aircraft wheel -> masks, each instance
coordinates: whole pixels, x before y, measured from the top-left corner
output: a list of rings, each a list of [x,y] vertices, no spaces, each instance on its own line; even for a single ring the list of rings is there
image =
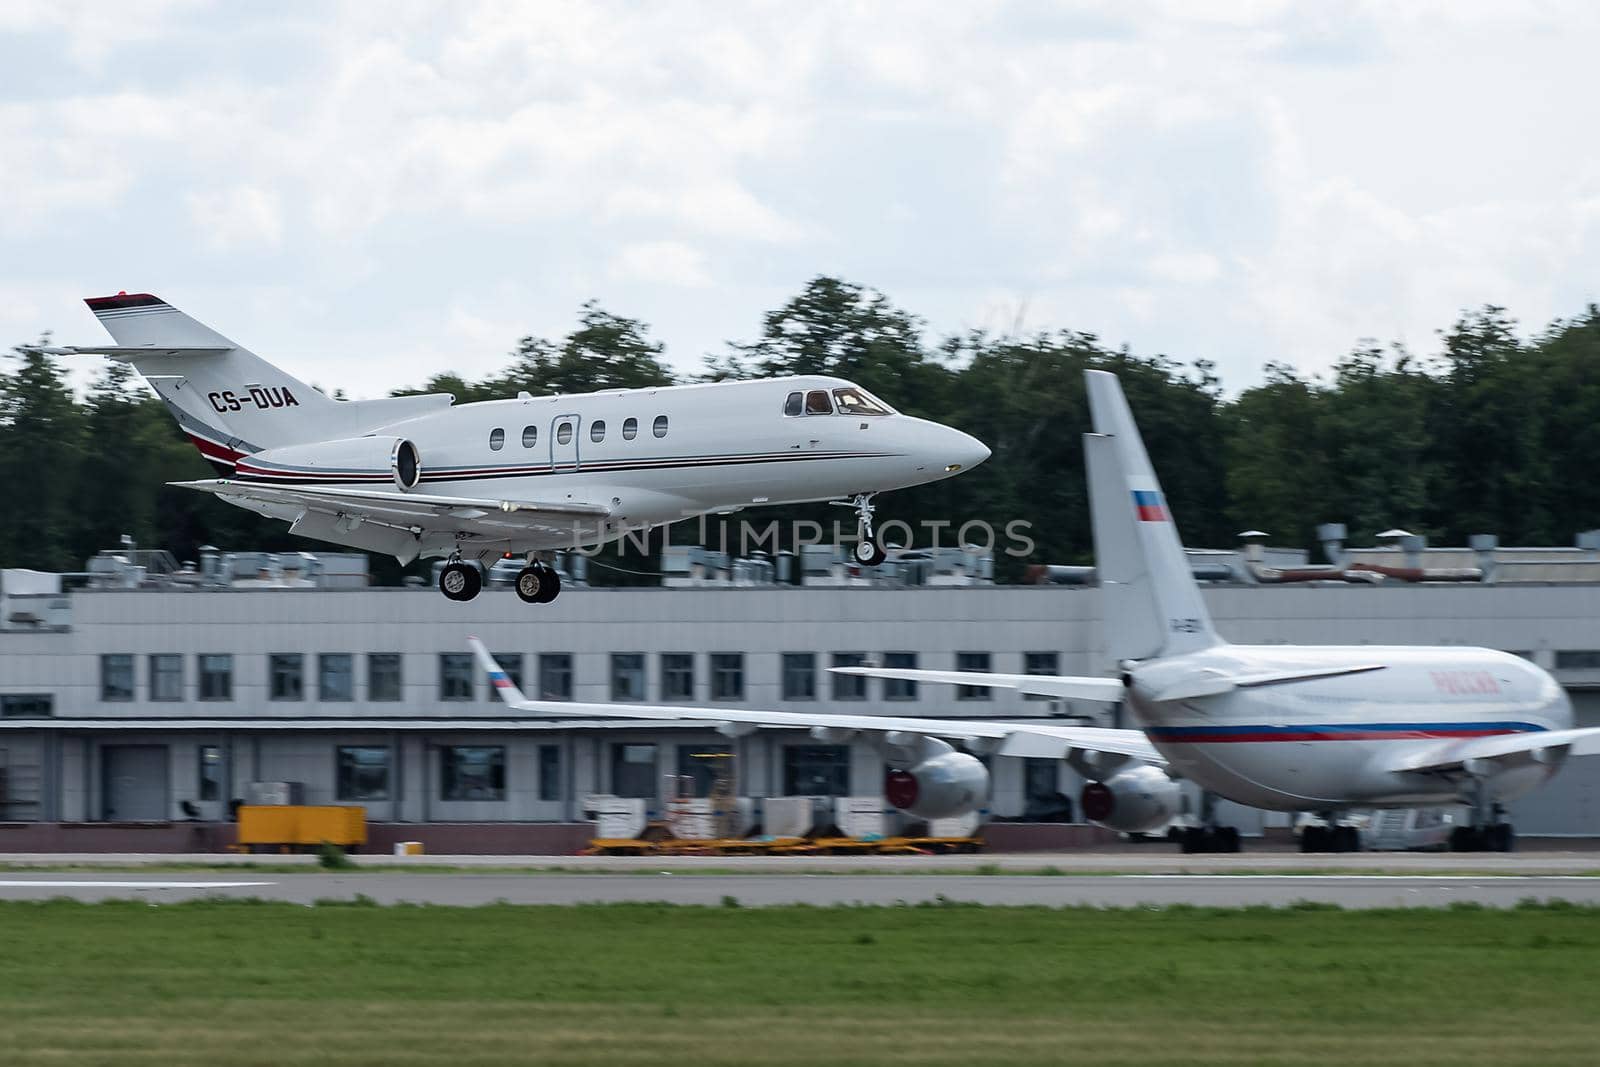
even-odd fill
[[[1335,843],[1334,850],[1338,852],[1357,852],[1361,851],[1359,833],[1355,826],[1340,826],[1334,831]]]
[[[542,587],[535,602],[542,604],[550,603],[556,599],[561,590],[561,581],[559,573],[553,568],[547,565],[541,565],[542,575]]]
[[[1218,828],[1217,833],[1219,844],[1218,851],[1229,853],[1239,853],[1241,849],[1241,840],[1239,832],[1236,827],[1229,826]]]
[[[886,551],[877,541],[875,537],[863,537],[854,544],[853,553],[854,561],[861,566],[878,566],[886,560]]]
[[[542,566],[536,564],[524,567],[517,573],[514,585],[517,595],[523,602],[533,604],[545,602],[543,598],[545,591],[545,572]]]
[[[1324,841],[1325,827],[1313,825],[1305,825],[1301,832],[1300,849],[1301,853],[1314,853],[1324,851],[1326,847]]]
[[[441,571],[439,581],[439,589],[447,599],[459,602],[470,601],[478,595],[482,586],[482,575],[476,567],[457,561],[447,564]]]
[[[1515,831],[1510,823],[1498,823],[1487,829],[1487,849],[1491,851],[1504,852],[1515,851]]]
[[[1483,850],[1483,835],[1477,827],[1457,826],[1452,831],[1450,837],[1450,852],[1470,852]]]

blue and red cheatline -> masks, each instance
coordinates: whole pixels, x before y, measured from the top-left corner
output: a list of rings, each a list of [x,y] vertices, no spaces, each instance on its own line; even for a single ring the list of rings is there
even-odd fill
[[[1132,494],[1138,520],[1150,522],[1159,522],[1168,521],[1169,517],[1161,493],[1155,491],[1133,490]]]

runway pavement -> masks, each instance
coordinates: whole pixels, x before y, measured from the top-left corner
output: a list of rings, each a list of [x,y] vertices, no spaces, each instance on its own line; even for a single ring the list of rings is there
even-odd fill
[[[364,896],[382,904],[408,903],[471,906],[497,903],[566,905],[622,901],[717,905],[732,901],[745,906],[790,904],[835,905],[890,905],[946,902],[992,905],[1078,905],[1130,907],[1181,904],[1214,906],[1285,905],[1308,900],[1353,908],[1439,906],[1465,902],[1504,907],[1529,898],[1600,905],[1600,878],[1563,876],[1285,875],[1023,875],[950,873],[900,877],[890,874],[649,874],[429,873],[372,871],[355,873],[311,873],[119,874],[9,872],[0,878],[0,900],[66,897],[87,901],[132,898],[159,904],[215,896],[259,898],[305,904]]]

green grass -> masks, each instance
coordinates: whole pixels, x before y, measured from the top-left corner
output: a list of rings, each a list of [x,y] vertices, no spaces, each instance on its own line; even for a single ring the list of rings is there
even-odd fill
[[[177,904],[0,903],[0,1059],[7,1064],[753,1064],[1234,1064],[1592,1064],[1600,1037],[1600,910],[1572,906],[1361,912],[1310,906],[1281,910],[1116,910],[970,907],[784,908],[617,906],[444,908],[216,901]]]

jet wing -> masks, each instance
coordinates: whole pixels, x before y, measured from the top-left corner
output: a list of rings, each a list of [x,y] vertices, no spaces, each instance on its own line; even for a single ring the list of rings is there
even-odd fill
[[[1537,762],[1548,762],[1567,756],[1586,756],[1600,754],[1600,728],[1579,728],[1559,731],[1535,731],[1442,742],[1436,746],[1397,755],[1386,767],[1393,771],[1436,771],[1471,770],[1469,763],[1531,759]]]
[[[1062,758],[1074,750],[1126,756],[1158,764],[1167,762],[1141,731],[1011,722],[772,711],[722,707],[696,707],[537,701],[526,699],[475,636],[468,641],[504,704],[527,714],[590,718],[624,718],[661,721],[703,721],[712,725],[727,725],[733,733],[740,726],[808,729],[817,738],[841,741],[857,733],[910,733],[961,741],[977,752],[1039,758]]]
[[[170,483],[175,486],[206,492],[261,513],[294,523],[293,532],[394,554],[405,563],[417,556],[421,544],[432,536],[490,546],[500,542],[525,541],[531,533],[558,544],[568,539],[585,544],[607,521],[611,509],[600,505],[459,497],[329,486],[286,486],[257,484],[228,478]]]
[[[1120,702],[1125,694],[1123,683],[1114,678],[1003,674],[973,672],[868,667],[829,667],[831,673],[905,681],[962,685],[984,688],[1014,689],[1025,693],[1110,703]]]

